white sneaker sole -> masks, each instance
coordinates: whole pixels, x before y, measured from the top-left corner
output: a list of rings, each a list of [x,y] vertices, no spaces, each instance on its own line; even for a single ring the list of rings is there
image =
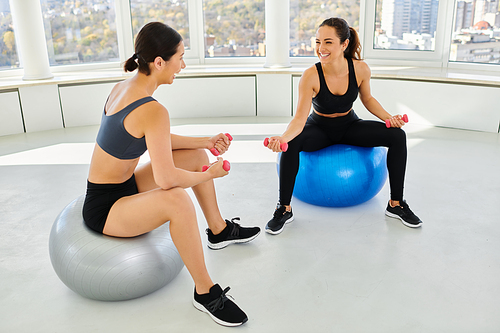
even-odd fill
[[[270,234],[275,235],[280,234],[283,230],[286,224],[287,224],[293,221],[294,220],[294,216],[293,216],[287,220],[279,230],[275,231],[274,231],[270,229],[265,229],[266,232]]]
[[[216,250],[224,248],[231,244],[237,244],[246,243],[251,241],[255,239],[260,233],[260,230],[257,234],[251,237],[246,239],[242,239],[225,241],[219,243],[215,243],[215,244],[208,241],[207,246],[211,249]]]
[[[194,299],[193,300],[193,304],[195,308],[202,312],[206,313],[218,324],[224,326],[230,327],[234,327],[239,326],[245,323],[246,321],[239,323],[232,323],[226,322],[216,317],[206,309],[203,305],[199,303]]]
[[[398,219],[406,226],[412,228],[416,228],[421,227],[422,223],[417,224],[419,225],[411,224],[410,224],[403,220],[399,215],[395,214],[392,213],[386,210],[385,213],[386,216],[393,218]]]

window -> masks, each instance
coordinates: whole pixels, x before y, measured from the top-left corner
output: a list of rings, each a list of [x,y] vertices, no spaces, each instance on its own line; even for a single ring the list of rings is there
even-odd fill
[[[151,21],[161,21],[173,27],[182,35],[190,64],[217,64],[232,63],[239,57],[241,63],[260,63],[265,55],[265,0],[39,0],[41,5],[50,64],[55,65],[104,63],[96,67],[115,66],[133,53],[133,39],[141,27]],[[477,68],[476,64],[500,64],[500,0],[290,0],[290,47],[288,51],[296,63],[305,63],[311,60],[299,58],[314,56],[316,29],[323,20],[330,17],[342,17],[353,27],[359,31],[363,50],[362,56],[374,64],[396,64],[435,67],[462,68]],[[12,0],[0,0],[0,70],[22,66],[22,55],[18,53],[13,22],[10,6]],[[500,66],[479,66],[491,68]],[[71,70],[62,68],[58,71]]]
[[[264,56],[265,56],[265,44],[264,46],[265,32],[264,0],[203,0],[205,47],[205,57]]]
[[[7,0],[0,0],[0,34],[1,38],[0,43],[0,69],[15,68],[19,67],[19,59],[17,53],[16,44],[13,26],[12,15],[11,16],[9,1]]]
[[[374,49],[416,50],[425,51],[435,51],[435,36],[437,24],[439,0],[377,0],[376,7],[376,14],[373,44]]]
[[[132,24],[134,39],[137,34],[144,25],[149,22],[156,21],[162,22],[170,26],[180,33],[183,38],[184,45],[187,50],[190,46],[190,39],[188,19],[188,0],[130,0],[132,20]]]
[[[359,31],[360,7],[360,0],[354,0],[326,1],[322,0],[291,0],[290,5],[290,56],[315,56],[315,41],[316,31],[319,25],[326,19],[332,17],[340,17],[346,20],[349,25]]]
[[[72,1],[48,0],[41,0],[41,4],[50,64],[56,65],[119,61],[114,0],[89,0],[85,1],[77,0]]]
[[[496,64],[500,64],[500,1],[496,0],[478,0],[474,1],[457,1],[455,7],[454,24],[450,52],[450,61],[459,62],[487,63]]]

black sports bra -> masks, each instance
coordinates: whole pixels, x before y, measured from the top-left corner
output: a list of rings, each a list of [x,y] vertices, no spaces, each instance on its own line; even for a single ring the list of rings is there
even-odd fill
[[[151,97],[144,97],[130,104],[121,110],[111,115],[107,116],[105,110],[103,113],[101,124],[96,140],[98,145],[109,154],[119,159],[134,159],[140,157],[147,149],[145,137],[137,138],[131,135],[125,128],[123,122],[127,115],[139,106],[152,101],[157,101]]]
[[[344,113],[352,109],[352,106],[358,95],[359,89],[356,78],[354,69],[353,60],[350,58],[346,58],[348,62],[349,76],[349,80],[347,92],[343,95],[338,95],[332,94],[328,88],[320,62],[315,64],[320,80],[320,90],[316,96],[311,99],[315,110],[320,113],[325,114]]]

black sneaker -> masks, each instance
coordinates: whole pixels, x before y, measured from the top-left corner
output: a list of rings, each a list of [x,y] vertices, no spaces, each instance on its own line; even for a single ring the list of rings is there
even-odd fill
[[[414,228],[420,227],[423,222],[411,211],[405,200],[400,201],[400,206],[392,207],[389,202],[385,213],[386,215],[393,218],[397,218],[401,220],[403,224],[409,227]]]
[[[256,238],[260,233],[260,227],[241,227],[235,220],[239,221],[240,219],[238,216],[230,220],[225,220],[227,226],[220,234],[214,235],[211,230],[207,228],[206,232],[208,236],[208,247],[212,249],[220,249],[224,248],[230,244],[237,243],[244,243],[249,242]]]
[[[211,287],[209,293],[207,294],[198,295],[195,288],[193,303],[196,308],[201,311],[209,314],[212,319],[217,323],[224,326],[230,326],[232,327],[241,325],[248,321],[247,315],[232,301],[226,295],[230,288],[226,287],[223,291],[219,285],[217,284]]]
[[[273,218],[266,224],[265,231],[268,233],[275,235],[280,233],[283,231],[285,224],[289,223],[293,221],[293,215],[292,211],[288,212],[286,211],[286,207],[282,205],[278,204],[273,215]]]

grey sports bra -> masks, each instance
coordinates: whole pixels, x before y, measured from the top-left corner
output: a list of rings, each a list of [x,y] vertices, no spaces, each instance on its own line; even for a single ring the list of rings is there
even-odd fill
[[[131,135],[125,128],[123,122],[127,115],[139,106],[152,101],[157,101],[153,98],[149,96],[140,99],[130,104],[121,110],[112,115],[108,116],[104,110],[99,131],[96,140],[98,145],[107,153],[119,159],[134,159],[140,157],[147,149],[145,137],[137,138]]]

